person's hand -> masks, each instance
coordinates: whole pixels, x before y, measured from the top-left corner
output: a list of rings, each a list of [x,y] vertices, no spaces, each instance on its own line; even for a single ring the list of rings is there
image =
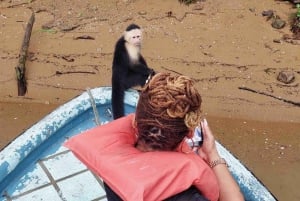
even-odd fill
[[[215,139],[210,128],[209,127],[206,119],[205,118],[202,122],[201,120],[201,125],[203,137],[203,142],[202,146],[198,149],[198,153],[200,157],[204,159],[207,163],[209,163],[214,160],[220,158],[220,157],[217,150],[216,145]]]

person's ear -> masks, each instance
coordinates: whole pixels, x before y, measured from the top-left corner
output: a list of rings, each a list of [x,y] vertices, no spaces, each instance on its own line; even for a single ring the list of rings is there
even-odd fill
[[[191,129],[186,136],[186,137],[190,139],[193,138],[194,134],[194,133]]]

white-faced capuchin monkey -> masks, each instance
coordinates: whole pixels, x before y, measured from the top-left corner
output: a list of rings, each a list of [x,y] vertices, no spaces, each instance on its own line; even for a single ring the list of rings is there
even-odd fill
[[[142,32],[139,26],[135,24],[130,24],[126,29],[123,35],[117,42],[115,46],[114,56],[113,60],[112,69],[112,98],[111,96],[112,106],[113,118],[116,119],[124,116],[124,96],[125,90],[135,86],[143,86],[148,78],[154,74],[154,70],[148,67],[145,60],[141,54]]]

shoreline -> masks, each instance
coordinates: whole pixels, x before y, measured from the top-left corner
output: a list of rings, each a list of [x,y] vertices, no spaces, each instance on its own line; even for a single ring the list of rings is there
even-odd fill
[[[6,101],[0,100],[0,118],[1,132],[7,134],[1,140],[0,149],[11,140],[15,137],[19,135],[27,129],[46,116],[68,101],[60,104],[52,104],[47,101],[33,101],[29,99],[21,97],[19,100],[13,101]],[[263,117],[257,118],[249,116],[241,115],[230,114],[230,111],[224,111],[220,112],[212,110],[213,111],[208,112],[210,108],[205,103],[202,103],[203,112],[203,116],[209,119],[210,118],[214,119],[214,121],[237,122],[245,122],[246,125],[249,121],[255,130],[255,126],[254,122],[260,124],[260,127],[269,128],[278,134],[280,133],[273,128],[275,124],[281,124],[283,128],[299,128],[300,132],[300,121],[296,118],[300,116],[295,115],[296,120],[287,119],[281,120],[278,117],[274,118],[274,111],[269,113]],[[230,130],[226,128],[227,123],[224,123],[220,125],[220,130]],[[212,125],[212,127],[218,127],[213,125]],[[282,111],[277,111],[280,113]]]
[[[194,79],[203,99],[203,114],[208,120],[218,140],[238,157],[270,190],[280,200],[296,201],[300,199],[300,193],[296,186],[300,181],[298,171],[300,167],[300,118],[299,114],[300,108],[268,96],[240,89],[245,88],[294,101],[299,101],[300,69],[299,43],[293,44],[283,40],[283,36],[291,35],[289,27],[274,29],[271,25],[271,21],[262,16],[263,11],[272,10],[283,20],[288,21],[290,14],[296,11],[288,1],[273,1],[265,0],[245,1],[241,0],[229,1],[202,1],[195,5],[185,6],[173,0],[163,1],[140,0],[134,1],[109,1],[101,2],[97,0],[81,1],[33,1],[21,3],[4,0],[1,4],[0,30],[0,66],[3,67],[0,76],[0,118],[1,146],[7,143],[53,110],[89,88],[111,85],[111,64],[114,45],[129,23],[134,22],[144,29],[144,41],[142,53],[149,66],[158,72],[168,72],[186,75]],[[28,91],[24,97],[18,97],[15,70],[22,40],[24,36],[24,29],[33,10],[36,18],[32,31],[26,66],[26,73]],[[285,69],[295,73],[294,83],[284,84],[276,79],[279,73]],[[75,39],[84,35],[89,36],[94,40]]]

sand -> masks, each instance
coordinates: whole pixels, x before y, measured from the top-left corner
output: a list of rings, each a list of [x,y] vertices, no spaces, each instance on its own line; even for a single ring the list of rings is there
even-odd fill
[[[108,0],[104,1],[92,0],[83,1],[77,0],[46,0],[40,1],[2,0],[0,4],[0,64],[1,68],[0,79],[0,147],[3,147],[23,131],[62,104],[85,91],[87,87],[111,86],[111,66],[114,47],[116,41],[131,22],[142,26],[144,33],[142,52],[149,66],[159,72],[168,72],[190,76],[194,79],[203,99],[203,113],[211,126],[218,140],[240,159],[268,188],[280,200],[300,200],[300,193],[296,185],[300,182],[300,151],[300,110],[299,106],[300,64],[300,42],[296,40],[283,40],[291,36],[290,28],[288,24],[291,14],[297,12],[289,1],[254,0],[250,1],[239,0],[225,1],[218,0],[212,1],[208,0],[187,6],[175,0],[156,1],[144,0]],[[23,96],[18,96],[17,84],[15,70],[26,26],[33,9],[35,13],[35,20],[31,36],[26,65],[27,93]],[[271,26],[272,21],[262,16],[262,12],[270,9],[288,23],[283,29],[276,29]],[[277,76],[282,71],[293,73],[294,81],[288,84],[278,81]]]

